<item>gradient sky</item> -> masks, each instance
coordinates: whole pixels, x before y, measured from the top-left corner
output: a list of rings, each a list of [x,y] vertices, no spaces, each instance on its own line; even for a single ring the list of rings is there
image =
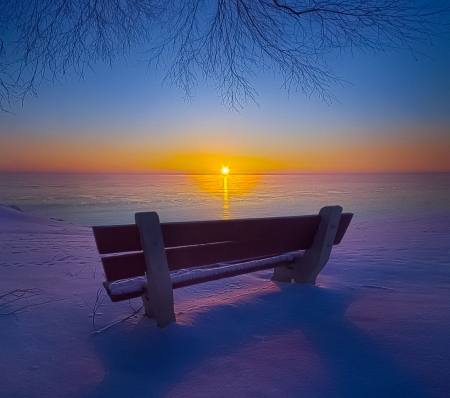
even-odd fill
[[[358,53],[344,55],[330,60],[330,66],[348,82],[331,88],[337,100],[328,105],[315,97],[310,98],[299,92],[286,92],[281,79],[270,75],[260,75],[255,85],[259,94],[258,105],[250,103],[239,113],[226,110],[212,87],[197,87],[192,102],[184,100],[183,93],[162,83],[164,70],[147,72],[145,66],[119,60],[113,69],[99,64],[81,80],[76,76],[70,76],[62,83],[43,82],[38,89],[39,98],[27,97],[23,105],[14,103],[10,109],[14,114],[0,113],[0,171],[162,171],[219,172],[221,164],[229,165],[231,172],[267,172],[272,171],[329,172],[400,171],[450,171],[450,33],[448,39],[435,39],[432,46],[419,46],[418,51],[425,53],[414,58],[409,52],[392,52],[383,57]]]

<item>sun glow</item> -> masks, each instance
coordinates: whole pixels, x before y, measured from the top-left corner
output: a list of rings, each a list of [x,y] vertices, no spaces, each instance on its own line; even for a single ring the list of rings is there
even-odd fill
[[[225,176],[229,174],[229,170],[228,166],[223,166],[222,164],[221,173]]]

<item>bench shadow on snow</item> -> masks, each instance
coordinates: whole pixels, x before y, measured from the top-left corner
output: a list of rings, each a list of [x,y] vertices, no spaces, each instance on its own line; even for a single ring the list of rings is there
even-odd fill
[[[279,284],[279,291],[263,292],[250,300],[244,296],[232,304],[219,305],[214,303],[211,307],[197,314],[189,325],[172,324],[162,330],[157,327],[154,321],[144,317],[131,329],[124,324],[119,324],[104,332],[93,336],[94,345],[105,372],[105,376],[92,393],[93,397],[112,397],[141,396],[150,397],[183,396],[174,392],[178,385],[185,384],[191,373],[213,358],[231,357],[242,347],[251,346],[261,334],[270,339],[290,333],[302,334],[326,371],[325,376],[314,386],[298,369],[309,365],[292,366],[292,361],[286,364],[285,369],[278,368],[283,359],[277,361],[277,368],[270,369],[274,362],[262,352],[255,353],[255,368],[250,367],[247,379],[251,380],[253,372],[261,371],[261,361],[265,361],[265,371],[278,392],[271,395],[268,391],[266,396],[333,397],[426,397],[426,392],[416,379],[394,359],[392,355],[346,318],[345,313],[353,298],[353,292],[320,288],[316,286]],[[238,389],[228,390],[221,376],[228,371],[225,363],[218,378],[209,378],[209,386],[204,390],[200,384],[195,390],[184,391],[184,396],[211,396],[214,390],[214,397],[227,396]],[[290,373],[288,384],[279,375]],[[306,361],[297,348],[298,362]],[[279,355],[283,357],[290,347],[286,347]],[[247,396],[242,389],[242,396]]]

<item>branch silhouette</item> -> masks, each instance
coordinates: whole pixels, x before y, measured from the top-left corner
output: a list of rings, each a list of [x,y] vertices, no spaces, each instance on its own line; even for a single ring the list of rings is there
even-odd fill
[[[402,49],[414,50],[416,44],[427,41],[448,29],[444,16],[449,14],[450,7],[447,0],[415,1],[403,0],[165,0],[6,0],[0,3],[0,109],[6,111],[12,100],[23,100],[29,95],[36,96],[39,84],[44,80],[59,81],[72,72],[82,77],[99,62],[113,66],[117,58],[127,58],[137,51],[143,52],[141,62],[168,70],[164,81],[183,90],[187,98],[191,98],[196,85],[209,82],[217,90],[223,104],[230,109],[241,109],[249,100],[256,101],[257,93],[253,84],[259,73],[269,71],[282,76],[287,89],[301,90],[307,95],[317,95],[327,102],[333,99],[332,87],[342,81],[327,64],[327,57],[334,52],[352,52],[356,49],[377,54]]]

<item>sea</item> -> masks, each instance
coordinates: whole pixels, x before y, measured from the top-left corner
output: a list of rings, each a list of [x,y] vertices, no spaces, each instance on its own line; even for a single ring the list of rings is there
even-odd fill
[[[329,205],[341,205],[345,212],[355,213],[355,220],[365,220],[431,212],[450,214],[450,173],[365,173],[343,174],[233,174],[227,175],[173,174],[45,173],[22,173],[2,172],[0,176],[0,204],[14,207],[33,214],[86,226],[134,223],[134,213],[144,211],[157,211],[162,222],[196,220],[244,218],[317,214],[321,207]]]

